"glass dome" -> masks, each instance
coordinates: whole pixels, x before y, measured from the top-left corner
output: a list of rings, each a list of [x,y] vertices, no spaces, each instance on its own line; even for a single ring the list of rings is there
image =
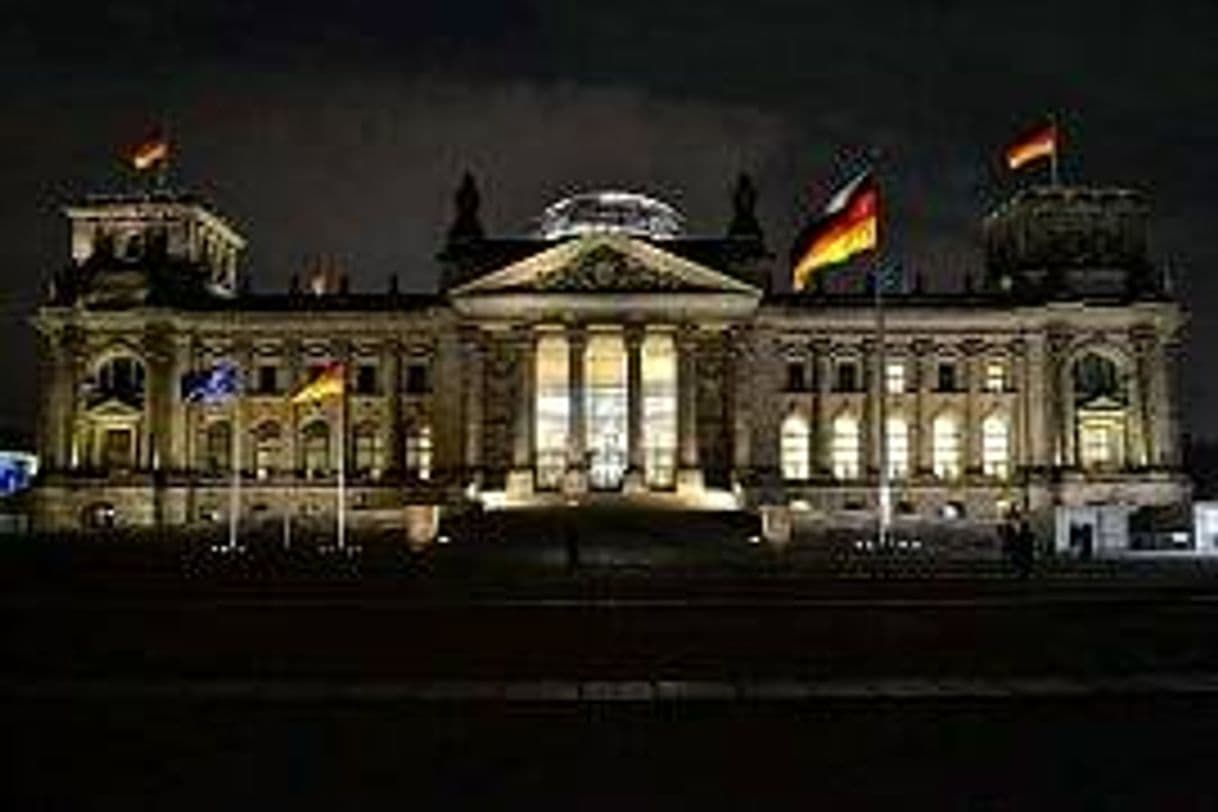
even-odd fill
[[[563,199],[547,207],[541,216],[538,231],[545,239],[597,233],[621,233],[660,239],[677,237],[682,231],[684,218],[676,209],[658,200],[636,193],[607,190],[577,194]]]

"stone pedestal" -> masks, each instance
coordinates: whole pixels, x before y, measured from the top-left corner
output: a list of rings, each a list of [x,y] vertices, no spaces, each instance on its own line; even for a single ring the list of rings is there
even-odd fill
[[[648,489],[645,476],[644,471],[638,468],[631,468],[625,473],[623,481],[623,493],[627,495],[635,495],[646,493]]]
[[[565,497],[572,497],[582,495],[587,493],[588,489],[588,475],[586,469],[582,467],[573,467],[568,469],[564,475],[562,485],[562,492]]]
[[[679,469],[677,473],[676,484],[678,495],[682,497],[700,497],[704,492],[704,481],[702,469],[685,467]]]
[[[790,542],[792,534],[792,513],[789,507],[785,505],[761,505],[760,510],[762,525],[762,535],[766,542],[777,547],[782,547]]]

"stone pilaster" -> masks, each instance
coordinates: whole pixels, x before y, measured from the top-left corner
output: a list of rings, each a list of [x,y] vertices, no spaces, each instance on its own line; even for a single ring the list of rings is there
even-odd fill
[[[1076,465],[1074,445],[1074,392],[1069,355],[1071,337],[1068,329],[1063,326],[1053,326],[1050,330],[1047,338],[1053,387],[1046,405],[1053,415],[1050,423],[1054,449],[1052,461],[1055,466],[1067,467]]]
[[[434,446],[434,466],[433,481],[444,487],[460,486],[458,473],[462,467],[464,449],[462,443],[462,384],[460,346],[456,334],[450,330],[443,330],[436,336],[433,384],[431,395],[431,418]]]
[[[475,328],[462,335],[462,363],[464,375],[464,463],[465,471],[463,482],[467,485],[472,483],[477,487],[481,486],[484,410],[483,405],[484,385],[485,349],[482,335]]]
[[[1150,386],[1155,364],[1155,339],[1153,328],[1135,328],[1130,330],[1129,341],[1133,351],[1133,367],[1127,381],[1128,407],[1126,425],[1126,458],[1129,465],[1140,469],[1151,463],[1153,449],[1153,436]]]
[[[731,416],[732,448],[732,465],[737,480],[748,477],[751,469],[751,421],[755,402],[752,396],[751,373],[750,331],[736,328],[730,331],[728,355],[729,396],[732,400]]]
[[[516,331],[512,339],[512,350],[516,377],[515,390],[516,397],[513,412],[512,449],[512,466],[508,474],[507,487],[509,495],[515,498],[531,495],[534,489],[533,453],[534,417],[536,378],[536,336],[531,329],[523,328]]]
[[[402,348],[400,341],[395,338],[384,341],[380,349],[380,366],[384,373],[384,395],[387,400],[388,424],[385,431],[386,445],[385,465],[386,471],[386,479],[392,482],[401,482],[405,466],[405,449],[403,395],[403,371]]]
[[[638,493],[646,490],[643,414],[643,395],[642,348],[644,333],[641,326],[631,325],[625,331],[625,344],[627,356],[627,394],[628,464],[623,488],[626,493]]]
[[[283,449],[284,463],[293,477],[299,476],[303,468],[300,438],[300,406],[288,403],[288,417],[283,433],[284,445]],[[299,338],[295,336],[288,336],[284,342],[283,354],[285,365],[286,391],[290,395],[303,383],[302,366],[302,347]]]

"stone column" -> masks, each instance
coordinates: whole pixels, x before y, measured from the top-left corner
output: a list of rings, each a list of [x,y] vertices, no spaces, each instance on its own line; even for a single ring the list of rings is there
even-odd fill
[[[238,457],[237,464],[243,478],[252,467],[252,437],[249,431],[248,405],[244,394],[253,382],[255,372],[253,364],[253,347],[248,338],[234,339],[234,360],[237,364],[242,385],[242,394],[235,399],[233,412],[234,416],[232,430],[238,439]]]
[[[1064,327],[1052,327],[1048,336],[1050,363],[1053,379],[1053,391],[1049,399],[1055,416],[1052,422],[1054,442],[1053,464],[1063,467],[1074,467],[1077,463],[1074,446],[1074,395],[1069,356],[1070,334]]]
[[[732,464],[735,482],[740,482],[751,477],[751,420],[755,403],[752,397],[751,372],[750,334],[746,329],[734,328],[729,333],[728,363],[729,367],[729,396],[732,401],[732,423],[730,429],[732,433]]]
[[[1036,333],[1026,337],[1026,356],[1024,364],[1024,378],[1020,383],[1021,390],[1020,401],[1025,414],[1027,429],[1025,460],[1028,465],[1037,468],[1051,464],[1053,459],[1053,441],[1050,434],[1052,424],[1047,421],[1051,414],[1048,402],[1051,389],[1051,366],[1046,356],[1046,350],[1044,338]]]
[[[1180,466],[1180,455],[1178,445],[1179,418],[1177,413],[1176,370],[1180,347],[1175,336],[1165,335],[1160,337],[1155,354],[1156,360],[1150,382],[1153,414],[1155,461],[1160,466],[1174,468]]]
[[[645,459],[644,451],[642,349],[644,334],[642,325],[631,325],[625,331],[625,343],[627,356],[628,444],[628,466],[623,487],[626,493],[637,493],[646,491]]]
[[[458,336],[451,327],[442,328],[435,338],[434,384],[430,396],[430,410],[434,447],[433,482],[446,488],[460,487],[459,473],[462,467],[464,451],[462,444],[462,393],[461,356]]]
[[[751,402],[752,435],[750,448],[753,475],[757,501],[763,505],[783,505],[785,501],[780,466],[780,436],[782,416],[781,390],[782,360],[775,337],[754,331],[751,342],[751,362],[750,388],[746,395]]]
[[[585,359],[587,347],[586,327],[578,326],[567,330],[568,358],[568,385],[569,409],[567,474],[564,479],[563,491],[570,496],[587,492],[587,460],[585,392]]]
[[[482,337],[476,327],[465,333],[462,338],[462,363],[465,382],[464,401],[465,405],[464,442],[464,472],[463,485],[472,483],[480,489],[482,480],[482,453],[484,410],[483,406],[485,350]]]
[[[182,401],[180,382],[191,366],[192,338],[187,335],[178,334],[173,336],[171,349],[170,418],[168,445],[168,457],[164,462],[164,466],[179,473],[188,470],[188,442],[189,422],[187,412],[188,406]]]
[[[533,450],[534,416],[536,377],[536,337],[530,328],[521,328],[516,331],[512,339],[512,350],[515,364],[516,380],[515,388],[516,400],[513,412],[512,451],[512,465],[507,477],[507,492],[513,498],[529,497],[534,491]]]
[[[1151,397],[1149,383],[1154,371],[1154,338],[1153,329],[1135,328],[1130,331],[1129,340],[1134,352],[1133,367],[1127,378],[1128,407],[1126,425],[1126,455],[1128,464],[1139,468],[1147,466],[1152,458],[1152,444],[1151,415],[1149,405]]]
[[[677,333],[678,373],[678,464],[677,489],[679,494],[698,495],[703,491],[704,484],[698,451],[697,406],[698,381],[696,328],[684,325]]]

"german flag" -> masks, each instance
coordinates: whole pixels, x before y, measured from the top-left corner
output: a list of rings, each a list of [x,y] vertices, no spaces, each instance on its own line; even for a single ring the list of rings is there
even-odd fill
[[[1055,155],[1058,149],[1058,131],[1055,123],[1049,122],[1029,132],[1008,147],[1005,154],[1007,165],[1010,170],[1016,170],[1034,160]]]
[[[333,397],[340,397],[344,394],[346,374],[345,366],[339,362],[332,362],[319,370],[310,380],[291,395],[290,402],[294,404],[310,403]]]
[[[793,286],[796,291],[805,289],[814,271],[823,267],[843,262],[856,254],[875,248],[878,243],[878,217],[879,201],[878,190],[870,169],[861,173],[835,194],[826,207],[821,217],[809,224],[797,238],[793,252]]]
[[[133,168],[138,171],[144,171],[168,161],[170,150],[169,142],[163,133],[157,132],[140,143],[132,150],[130,158]]]

